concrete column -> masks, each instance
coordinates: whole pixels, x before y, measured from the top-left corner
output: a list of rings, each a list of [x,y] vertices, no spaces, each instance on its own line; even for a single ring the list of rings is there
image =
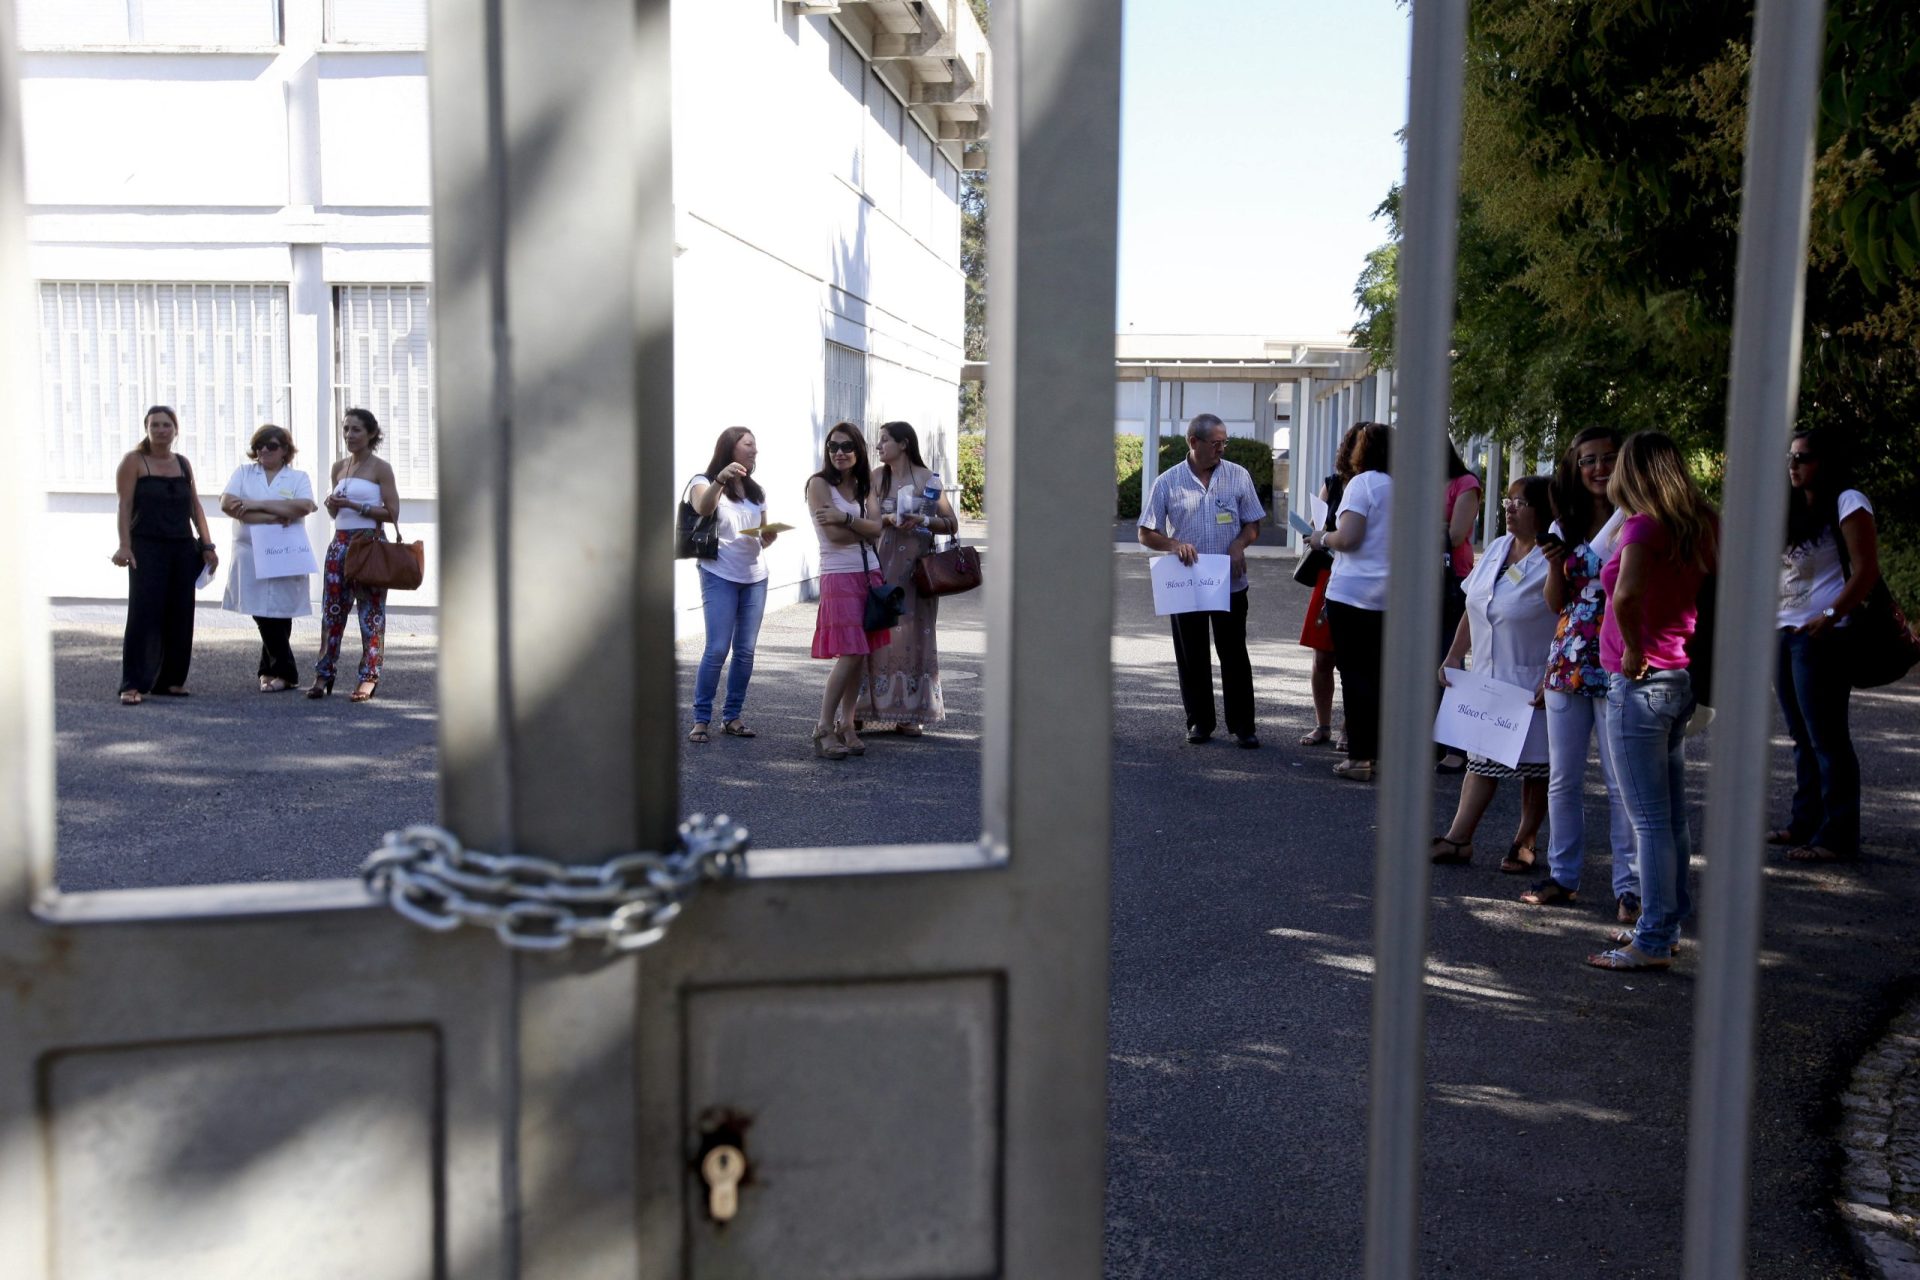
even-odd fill
[[[1303,375],[1294,384],[1294,400],[1290,420],[1290,459],[1291,471],[1288,495],[1289,510],[1302,513],[1303,518],[1310,510],[1309,496],[1315,492],[1313,472],[1310,461],[1313,455],[1313,443],[1316,438],[1313,414],[1313,380],[1311,375]],[[1304,548],[1298,531],[1289,528],[1287,534],[1289,549],[1297,553]]]
[[[1160,409],[1161,381],[1157,374],[1148,374],[1146,380],[1148,405],[1143,438],[1143,458],[1141,500],[1142,512],[1146,510],[1149,497],[1158,475],[1158,456],[1160,449]]]

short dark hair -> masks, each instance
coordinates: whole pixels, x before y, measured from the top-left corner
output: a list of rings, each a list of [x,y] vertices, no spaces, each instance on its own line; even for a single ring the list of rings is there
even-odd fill
[[[249,460],[258,461],[259,450],[264,445],[277,439],[282,446],[282,466],[290,464],[298,451],[289,432],[276,424],[264,424],[255,431],[250,440],[246,455]]]
[[[376,417],[371,411],[363,408],[347,408],[343,416],[357,418],[368,432],[370,450],[377,448],[383,437],[383,433]]]
[[[1216,415],[1209,413],[1200,413],[1191,419],[1186,430],[1186,438],[1191,441],[1205,437],[1216,427],[1224,427],[1224,422]]]

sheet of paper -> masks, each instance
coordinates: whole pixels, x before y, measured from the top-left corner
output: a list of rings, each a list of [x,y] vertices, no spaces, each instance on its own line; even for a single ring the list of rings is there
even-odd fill
[[[1313,523],[1316,528],[1324,527],[1329,513],[1328,504],[1316,494],[1311,494],[1309,498],[1311,516]]]
[[[1177,556],[1169,554],[1153,558],[1149,564],[1156,614],[1163,615],[1202,611],[1227,611],[1231,606],[1231,559],[1223,554],[1199,554],[1193,566],[1183,566]]]
[[[1304,519],[1296,512],[1289,510],[1287,516],[1287,523],[1303,537],[1309,536],[1317,527]]]
[[[319,568],[307,539],[303,520],[284,526],[277,523],[256,524],[249,527],[255,578],[266,579],[299,576],[318,572]]]
[[[784,523],[775,522],[739,530],[743,536],[758,536],[766,534],[778,534],[791,530],[794,526]]]
[[[1518,765],[1536,710],[1532,705],[1533,690],[1462,671],[1449,671],[1450,686],[1442,692],[1434,727],[1434,740],[1513,767]]]
[[[203,565],[203,569],[195,582],[195,590],[202,590],[212,581],[215,571],[212,565]]]

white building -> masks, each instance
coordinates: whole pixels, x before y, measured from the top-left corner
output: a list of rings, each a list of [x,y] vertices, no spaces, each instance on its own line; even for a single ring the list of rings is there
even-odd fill
[[[175,405],[208,509],[256,426],[271,421],[289,427],[301,452],[296,464],[322,483],[337,452],[342,409],[367,406],[380,418],[399,484],[407,536],[434,542],[438,501],[433,387],[425,0],[17,0],[32,269],[38,283],[41,333],[39,439],[48,510],[46,589],[55,598],[121,599],[125,578],[107,560],[115,544],[113,470],[152,402]],[[958,203],[963,146],[986,134],[988,49],[965,0],[797,4],[789,0],[677,0],[673,7],[676,237],[676,455],[685,476],[704,465],[721,428],[754,427],[773,518],[802,525],[801,489],[832,421],[913,421],[931,461],[950,479],[964,328]],[[774,605],[798,598],[816,552],[805,526],[771,550]],[[684,629],[699,629],[697,584],[688,565],[679,582]],[[435,603],[434,573],[410,604]]]

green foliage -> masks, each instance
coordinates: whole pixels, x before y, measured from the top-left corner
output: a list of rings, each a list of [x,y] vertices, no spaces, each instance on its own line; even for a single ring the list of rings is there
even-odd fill
[[[1141,484],[1144,454],[1144,438],[1138,435],[1120,434],[1115,437],[1116,512],[1119,519],[1138,519],[1142,508]],[[1229,438],[1225,458],[1249,470],[1262,505],[1271,511],[1273,506],[1273,455],[1270,446],[1249,438]],[[1176,435],[1163,439],[1157,475],[1183,463],[1188,453],[1184,437]]]
[[[985,435],[978,432],[964,432],[958,437],[957,450],[958,481],[961,491],[961,509],[965,514],[977,516],[984,512],[985,487]]]
[[[1453,398],[1455,432],[1552,445],[1592,422],[1669,431],[1715,475],[1721,468],[1750,58],[1751,0],[1478,0],[1470,12]],[[1829,6],[1812,209],[1800,418],[1852,440],[1880,520],[1887,577],[1910,600],[1920,583],[1920,443],[1920,195],[1920,10],[1905,0],[1834,0]],[[1391,362],[1400,214],[1397,188],[1381,204],[1390,242],[1370,257],[1354,291],[1364,316],[1357,334],[1379,360]]]

